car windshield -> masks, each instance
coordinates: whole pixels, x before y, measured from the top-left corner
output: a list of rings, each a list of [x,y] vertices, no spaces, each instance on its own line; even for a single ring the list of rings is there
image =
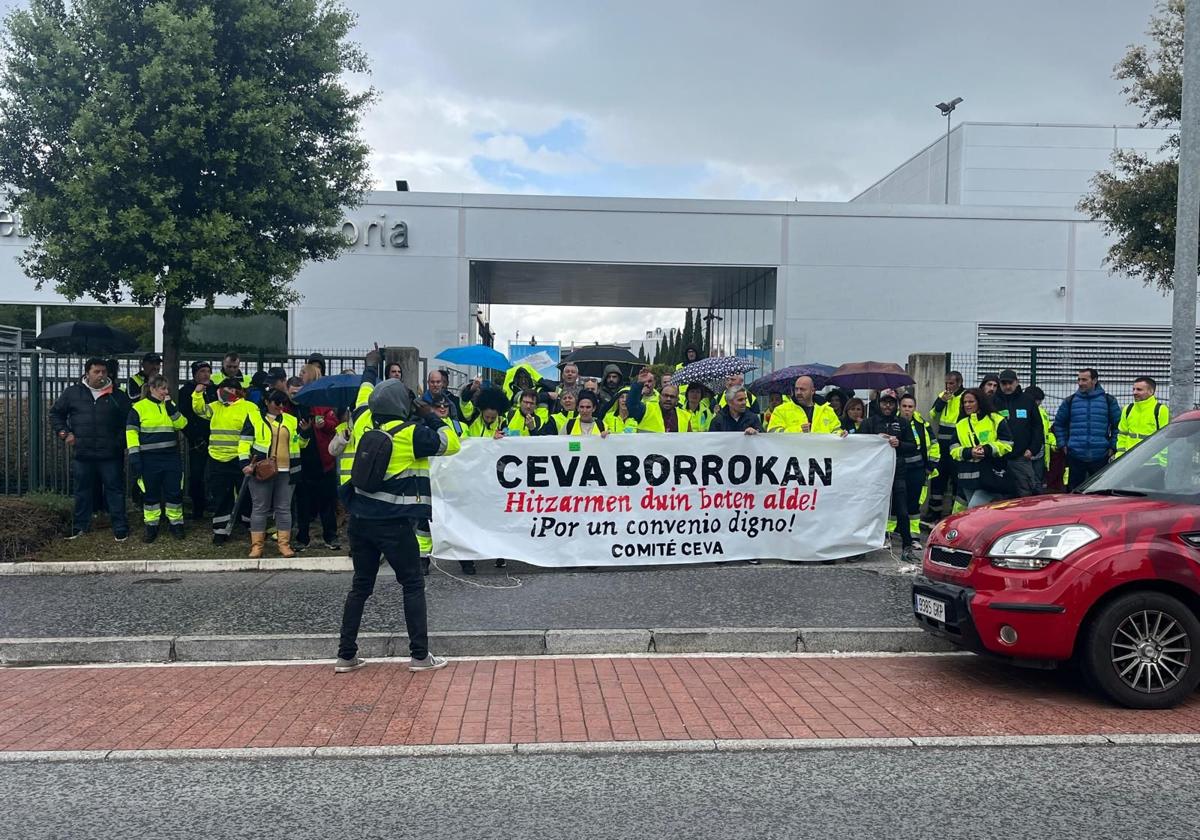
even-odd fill
[[[1170,423],[1121,457],[1113,461],[1101,472],[1081,488],[1082,493],[1139,496],[1192,501],[1200,501],[1200,421]]]

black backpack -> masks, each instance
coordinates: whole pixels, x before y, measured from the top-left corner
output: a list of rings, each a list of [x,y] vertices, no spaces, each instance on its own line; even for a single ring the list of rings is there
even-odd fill
[[[356,446],[350,480],[353,487],[367,493],[376,493],[382,490],[393,447],[393,437],[414,423],[406,422],[386,431],[377,427],[368,429]]]

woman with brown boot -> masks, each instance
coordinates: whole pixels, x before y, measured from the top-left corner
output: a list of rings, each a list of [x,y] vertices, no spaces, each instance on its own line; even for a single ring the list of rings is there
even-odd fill
[[[286,558],[295,557],[295,552],[290,545],[292,523],[291,518],[291,502],[294,484],[301,469],[300,450],[308,444],[308,437],[299,431],[296,417],[284,412],[284,406],[291,403],[286,392],[275,390],[267,395],[262,413],[250,412],[244,424],[239,445],[239,456],[252,500],[250,558],[261,558],[264,550],[268,515],[273,515],[277,533],[279,553]]]

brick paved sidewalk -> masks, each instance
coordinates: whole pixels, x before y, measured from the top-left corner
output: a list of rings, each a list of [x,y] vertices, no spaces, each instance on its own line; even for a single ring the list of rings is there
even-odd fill
[[[411,675],[398,660],[382,661],[349,675],[335,675],[329,665],[17,669],[0,670],[0,750],[140,749],[705,739],[890,737],[1039,734],[1200,733],[1200,695],[1171,712],[1138,712],[1113,708],[1082,690],[1068,674],[1023,671],[972,657],[759,658],[755,657],[543,658],[514,660],[458,660],[439,672]]]

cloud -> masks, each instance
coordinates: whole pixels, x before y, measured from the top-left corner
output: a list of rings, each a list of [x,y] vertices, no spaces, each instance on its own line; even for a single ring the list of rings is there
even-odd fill
[[[356,35],[374,61],[372,81],[384,94],[364,125],[381,185],[405,177],[416,190],[470,190],[820,200],[847,200],[938,136],[943,127],[932,104],[948,96],[964,96],[957,118],[979,121],[1128,123],[1136,118],[1123,102],[1110,71],[1129,43],[1142,41],[1154,0],[1020,0],[994,5],[927,0],[891,4],[854,0],[832,4],[768,1],[732,7],[712,0],[548,4],[534,0],[492,4],[453,2],[405,7],[401,16],[387,0],[349,0],[361,16]]]

